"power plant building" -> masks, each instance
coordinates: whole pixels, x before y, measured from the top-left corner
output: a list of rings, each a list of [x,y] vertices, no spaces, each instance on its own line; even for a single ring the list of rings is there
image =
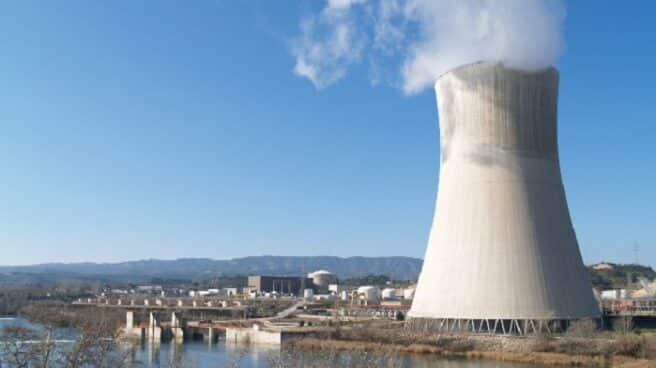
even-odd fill
[[[282,276],[267,276],[256,275],[248,277],[248,286],[251,291],[255,291],[260,293],[269,292],[276,292],[280,294],[286,294],[303,295],[304,288],[313,288],[315,287],[311,278]]]
[[[319,290],[324,291],[328,291],[329,285],[337,283],[337,278],[335,274],[331,272],[324,270],[319,270],[308,274],[308,278],[312,279],[314,284]]]
[[[559,74],[554,68],[533,72],[510,69],[500,64],[481,62],[460,67],[445,73],[436,82],[441,151],[438,192],[434,218],[422,269],[409,315],[409,325],[414,328],[448,331],[458,330],[512,333],[520,334],[565,329],[570,320],[600,317],[600,312],[583,262],[570,216],[561,175],[557,138],[557,109]]]

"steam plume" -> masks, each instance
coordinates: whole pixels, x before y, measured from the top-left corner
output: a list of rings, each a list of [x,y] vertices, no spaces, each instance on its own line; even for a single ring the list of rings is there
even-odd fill
[[[407,94],[414,94],[432,85],[438,76],[456,66],[481,60],[498,61],[515,68],[533,70],[553,65],[564,50],[562,27],[565,17],[565,8],[560,0],[329,0],[318,14],[306,17],[301,23],[301,34],[294,40],[292,50],[296,63],[294,70],[297,75],[308,78],[319,90],[345,77],[349,68],[367,59],[370,69],[370,75],[374,83],[381,79],[392,80]]]

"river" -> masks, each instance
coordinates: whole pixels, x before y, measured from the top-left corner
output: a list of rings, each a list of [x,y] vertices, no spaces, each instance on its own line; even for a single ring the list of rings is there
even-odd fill
[[[390,354],[359,352],[307,352],[301,353],[289,352],[276,346],[248,346],[227,344],[224,340],[214,344],[193,341],[182,344],[169,343],[153,344],[144,343],[133,348],[131,358],[135,367],[213,368],[234,367],[250,368],[281,367],[314,367],[331,368],[354,367],[435,368],[541,368],[540,366],[502,362],[488,361],[438,358],[434,356],[396,353]],[[69,331],[61,331],[56,338],[59,345],[64,348],[73,344],[74,335]],[[25,320],[10,318],[0,318],[0,331],[4,326],[13,325],[34,326]],[[0,367],[7,367],[6,361]]]

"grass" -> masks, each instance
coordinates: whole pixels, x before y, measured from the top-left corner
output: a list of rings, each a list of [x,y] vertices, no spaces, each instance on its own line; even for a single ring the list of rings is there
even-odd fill
[[[294,346],[299,349],[326,351],[340,350],[363,351],[398,352],[478,359],[486,359],[559,366],[580,366],[597,367],[608,366],[628,368],[656,368],[656,334],[642,333],[627,333],[623,334],[597,331],[584,326],[565,335],[553,336],[516,337],[419,333],[406,330],[397,324],[378,324],[353,327],[337,327],[319,337],[310,337],[294,342]]]

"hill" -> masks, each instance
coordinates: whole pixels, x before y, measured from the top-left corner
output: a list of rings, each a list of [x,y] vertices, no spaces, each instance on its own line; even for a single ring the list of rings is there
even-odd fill
[[[171,280],[199,281],[219,277],[255,274],[278,275],[298,275],[320,269],[326,269],[335,273],[342,279],[355,279],[373,275],[385,276],[395,280],[416,280],[421,269],[422,259],[406,257],[350,257],[346,258],[325,256],[303,257],[275,256],[254,256],[227,260],[218,260],[202,258],[191,258],[172,260],[158,260],[154,259],[112,263],[53,263],[24,266],[0,266],[0,286],[15,286],[74,280],[95,281],[144,282]],[[634,284],[640,276],[650,280],[656,279],[656,272],[651,267],[632,264],[601,263],[589,266],[588,269],[593,285],[601,289],[626,288],[629,277]]]
[[[656,272],[652,267],[635,264],[618,264],[605,262],[587,267],[594,287],[602,289],[612,289],[627,288],[629,283],[636,283],[640,277],[650,280],[656,279]]]
[[[201,258],[195,259],[159,260],[154,259],[113,263],[53,263],[25,266],[0,266],[0,283],[17,282],[21,284],[50,280],[80,278],[86,279],[113,280],[136,282],[146,282],[154,278],[193,280],[201,280],[213,277],[256,274],[277,275],[298,275],[320,269],[326,269],[337,274],[341,278],[363,277],[370,274],[385,275],[396,280],[415,280],[421,269],[422,259],[406,257],[350,257],[346,258],[325,256],[305,257],[270,256],[255,256],[225,260],[217,260]]]

